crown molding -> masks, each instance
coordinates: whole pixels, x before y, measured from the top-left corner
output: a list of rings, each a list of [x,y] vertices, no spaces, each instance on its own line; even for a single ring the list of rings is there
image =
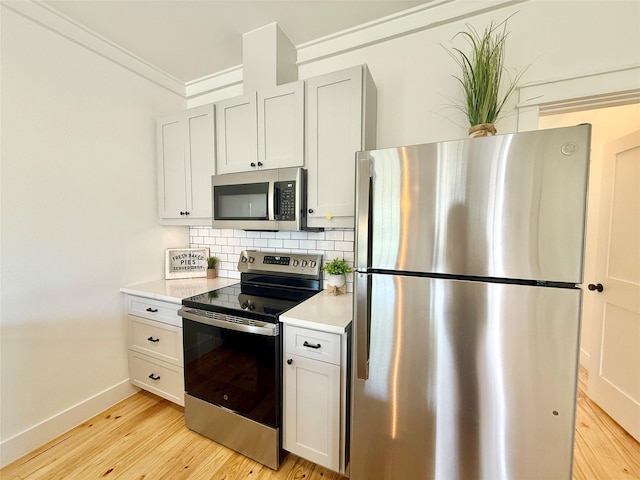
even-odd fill
[[[240,65],[185,83],[186,90],[185,94],[187,99],[191,99],[195,97],[199,96],[237,85],[242,84],[243,80],[243,66]]]
[[[146,61],[62,14],[41,1],[33,0],[7,1],[3,0],[0,5],[56,33],[104,58],[109,60],[145,78],[150,81],[171,91],[183,97],[186,97],[186,87],[184,83]]]
[[[525,2],[531,0],[493,0],[489,2],[462,2],[454,0],[434,0],[425,4],[312,41],[296,46],[298,66],[361,48],[475,16]],[[235,67],[184,83],[146,61],[62,14],[40,0],[26,0],[12,1],[2,0],[0,4],[22,16],[119,65],[183,97],[187,100],[241,84],[243,80],[242,64]]]
[[[454,0],[435,0],[425,4],[394,14],[306,43],[297,46],[298,53],[297,62],[298,66],[372,45],[465,19],[525,2],[530,0],[494,0],[490,2],[462,2]]]

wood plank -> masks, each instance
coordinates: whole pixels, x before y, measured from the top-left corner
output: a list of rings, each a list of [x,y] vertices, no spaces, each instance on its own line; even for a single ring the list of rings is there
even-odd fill
[[[187,429],[184,425],[183,408],[145,391],[136,394],[0,470],[1,480],[46,480],[102,478],[106,479],[189,480],[347,480],[343,476],[291,454],[286,457],[280,469],[276,472],[204,437]],[[640,445],[586,396],[587,371],[581,370],[577,406],[577,422],[573,480],[614,479],[640,479]]]

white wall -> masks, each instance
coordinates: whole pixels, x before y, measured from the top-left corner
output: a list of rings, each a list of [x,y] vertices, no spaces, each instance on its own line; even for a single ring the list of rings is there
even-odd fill
[[[189,246],[188,229],[157,226],[154,116],[186,108],[185,99],[29,20],[1,6],[1,210],[1,386],[0,407],[2,464],[31,450],[132,393],[128,380],[123,300],[118,287],[128,283],[163,278],[164,248]]]
[[[505,64],[508,68],[521,69],[530,65],[522,80],[523,84],[577,76],[640,64],[640,1],[548,1],[534,0],[437,26],[331,57],[304,64],[299,69],[299,78],[306,78],[356,64],[367,63],[377,86],[378,98],[378,118],[377,141],[380,148],[453,139],[466,136],[467,126],[462,117],[451,106],[451,98],[458,98],[458,86],[452,76],[457,74],[456,65],[441,45],[449,45],[456,32],[465,29],[466,22],[481,30],[493,20],[500,21],[515,13],[508,23],[509,34]],[[516,101],[514,97],[497,126],[499,133],[517,132]],[[439,8],[455,8],[459,1]]]
[[[512,15],[508,22],[508,35],[505,65],[514,71],[528,67],[520,84],[527,85],[640,66],[640,2],[609,0],[576,1],[550,0],[498,1],[494,2],[457,0],[390,21],[387,25],[345,32],[342,36],[298,46],[298,78],[303,79],[364,63],[368,65],[377,87],[378,97],[377,147],[381,148],[460,138],[466,136],[468,126],[459,112],[452,105],[459,96],[457,81],[452,77],[458,73],[456,64],[443,47],[451,47],[453,38],[468,23],[481,30],[493,20],[499,22]],[[518,94],[514,94],[497,125],[500,134],[518,131],[516,104]],[[189,108],[240,94],[237,86],[225,89],[216,84],[217,91],[190,98]],[[193,84],[193,91],[207,90]],[[465,48],[457,39],[452,44]],[[619,87],[612,83],[611,92]],[[405,33],[397,33],[403,28],[407,29]]]

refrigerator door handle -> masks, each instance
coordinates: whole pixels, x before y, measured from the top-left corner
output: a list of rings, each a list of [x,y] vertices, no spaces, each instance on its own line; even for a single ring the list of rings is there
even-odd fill
[[[355,309],[354,313],[355,325],[356,374],[358,379],[367,380],[369,376],[370,340],[370,310],[371,288],[371,275],[363,273],[357,273],[355,296]]]
[[[370,253],[369,242],[369,238],[371,231],[370,212],[371,204],[371,175],[372,159],[365,157],[361,158],[357,157],[356,185],[356,209],[355,213],[356,225],[355,234],[356,249],[355,266],[356,270],[366,269],[369,265]]]

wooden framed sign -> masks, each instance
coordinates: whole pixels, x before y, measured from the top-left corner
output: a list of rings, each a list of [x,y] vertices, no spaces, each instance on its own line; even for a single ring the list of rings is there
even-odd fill
[[[209,254],[208,248],[186,248],[182,249],[167,249],[165,256],[165,279],[171,279],[206,277],[207,269],[207,258]]]

